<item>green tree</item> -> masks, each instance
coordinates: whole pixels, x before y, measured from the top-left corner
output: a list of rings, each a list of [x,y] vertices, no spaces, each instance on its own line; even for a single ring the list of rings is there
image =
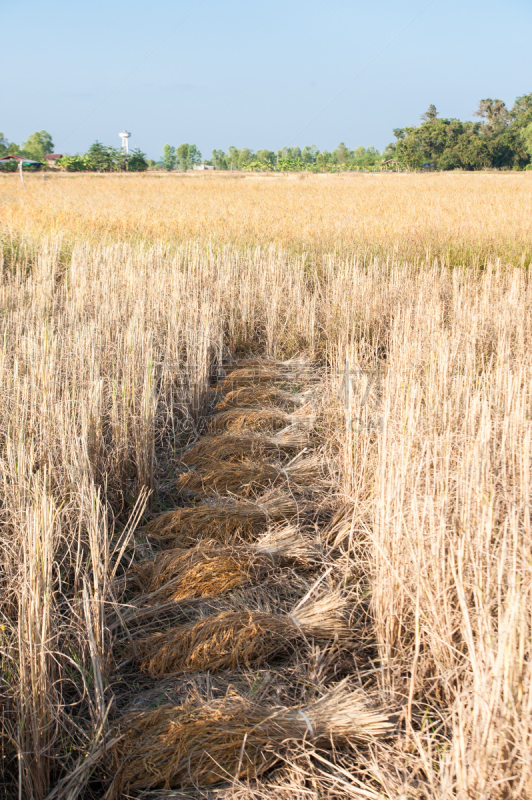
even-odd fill
[[[57,165],[65,169],[70,172],[84,171],[90,168],[87,163],[85,157],[80,155],[73,156],[64,156],[58,160]]]
[[[240,151],[235,146],[230,146],[228,149],[228,159],[230,162],[229,167],[232,169],[238,169],[239,167],[240,155]]]
[[[507,125],[509,121],[509,112],[504,102],[499,99],[486,98],[479,101],[478,108],[474,115],[484,120],[484,124],[488,132],[492,133],[499,130]]]
[[[165,144],[163,148],[162,165],[165,170],[171,171],[175,169],[177,163],[176,154],[176,149],[168,144]]]
[[[187,171],[190,167],[192,163],[191,160],[191,147],[195,147],[186,143],[179,145],[176,151],[176,155],[179,166],[183,171]]]
[[[87,168],[95,171],[102,172],[113,171],[116,165],[116,156],[115,149],[104,145],[97,140],[90,147],[85,156]]]
[[[202,154],[198,148],[194,143],[189,146],[189,152],[188,156],[190,165],[193,166],[202,163]]]
[[[303,163],[307,165],[316,163],[316,157],[319,151],[315,145],[310,146],[306,145],[303,149],[301,153],[301,159]]]
[[[138,172],[147,170],[149,165],[145,154],[139,148],[135,148],[132,152],[129,157],[127,167],[129,171],[133,171]]]
[[[30,159],[38,161],[45,161],[45,154],[53,153],[54,147],[51,135],[47,132],[43,130],[42,131],[31,134],[28,138],[22,145],[21,150],[23,155]]]
[[[424,122],[429,122],[437,118],[439,115],[435,105],[434,104],[430,104],[428,109],[425,113],[421,115],[420,119]]]
[[[532,121],[532,93],[517,97],[513,106],[509,113],[511,118],[519,123]]]
[[[352,157],[352,153],[342,141],[335,150],[334,155],[336,163],[347,165]]]
[[[6,155],[8,152],[9,142],[2,132],[1,134],[0,132],[0,156]]]
[[[217,170],[228,170],[228,158],[224,151],[214,149],[212,152],[212,160]]]
[[[274,151],[270,151],[265,149],[263,150],[257,151],[256,156],[257,162],[265,165],[272,166],[274,165],[276,156]]]

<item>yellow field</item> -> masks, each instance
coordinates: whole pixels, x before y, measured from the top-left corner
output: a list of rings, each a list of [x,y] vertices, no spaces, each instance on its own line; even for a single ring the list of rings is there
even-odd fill
[[[128,537],[142,516],[168,507],[175,449],[183,445],[206,407],[209,367],[229,354],[254,353],[285,359],[302,352],[324,368],[320,411],[329,464],[338,473],[337,504],[344,509],[330,529],[332,575],[357,598],[354,618],[364,621],[366,662],[351,679],[397,716],[394,736],[356,750],[358,770],[330,773],[316,758],[296,752],[272,784],[237,784],[213,796],[220,798],[320,797],[510,800],[532,797],[532,564],[531,560],[532,336],[532,175],[500,174],[289,176],[30,175],[23,188],[17,175],[0,176],[0,234],[2,238],[0,464],[2,487],[0,694],[5,793],[42,800],[73,768],[86,762],[106,774],[98,749],[112,729],[112,719],[134,689],[113,679],[111,618],[118,612],[111,580],[146,544]],[[92,797],[97,785],[88,767],[60,786],[54,798]],[[308,666],[308,682],[316,681],[336,655],[316,649]]]
[[[111,242],[117,238],[144,243],[198,240],[211,242],[269,246],[273,242],[285,248],[322,253],[334,250],[390,256],[392,251],[413,257],[442,256],[457,258],[500,255],[520,261],[524,252],[530,258],[532,241],[532,176],[525,174],[433,174],[254,175],[194,175],[190,174],[96,175],[77,176],[64,174],[25,176],[28,192],[22,187],[18,175],[0,176],[3,221],[8,229],[102,237]]]

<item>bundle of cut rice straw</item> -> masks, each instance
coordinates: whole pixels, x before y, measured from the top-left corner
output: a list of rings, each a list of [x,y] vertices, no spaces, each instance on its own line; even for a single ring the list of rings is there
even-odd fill
[[[335,639],[349,640],[351,633],[345,615],[347,602],[339,592],[329,594],[317,601],[309,600],[299,605],[289,613],[269,613],[261,611],[226,611],[209,616],[199,621],[176,626],[163,633],[156,633],[132,643],[128,657],[138,661],[141,669],[154,677],[159,677],[178,672],[216,671],[222,669],[234,669],[239,666],[257,666],[280,654],[292,652],[306,638],[329,641]]]
[[[260,385],[249,387],[245,386],[230,392],[216,405],[215,410],[219,412],[232,408],[239,407],[276,406],[286,410],[292,410],[299,406],[305,402],[305,395],[287,391],[274,387],[269,387]]]
[[[143,562],[131,570],[130,583],[136,584],[144,593],[144,601],[151,604],[192,598],[209,597],[226,594],[238,587],[263,579],[281,564],[286,563],[305,565],[316,562],[318,554],[312,543],[293,526],[287,526],[270,532],[255,544],[227,546],[215,541],[204,541],[189,550],[175,549],[162,552],[154,560]]]
[[[248,430],[263,431],[273,431],[281,429],[295,423],[305,426],[311,426],[315,419],[315,415],[310,407],[306,405],[290,414],[274,406],[256,409],[250,408],[232,408],[213,415],[206,420],[212,432],[219,432],[223,431],[236,432]]]
[[[227,493],[247,497],[279,481],[287,481],[291,486],[326,489],[330,484],[324,477],[322,460],[316,454],[307,458],[299,458],[285,468],[262,461],[258,462],[247,460],[237,463],[228,462],[224,460],[214,461],[180,475],[176,483],[176,488],[184,494],[218,494]]]
[[[259,531],[271,523],[305,516],[315,511],[315,506],[307,501],[297,500],[290,495],[271,491],[256,502],[219,497],[214,499],[212,503],[206,503],[190,508],[180,508],[164,513],[146,525],[143,530],[150,537],[162,544],[170,544],[175,547],[182,545],[196,544],[200,539],[214,539],[224,542],[231,542],[237,537],[249,540]]]
[[[333,749],[338,746],[357,746],[391,734],[394,728],[388,714],[368,707],[367,699],[361,692],[348,690],[344,682],[316,702],[291,708],[254,704],[249,698],[236,695],[229,696],[222,700],[205,702],[193,697],[180,706],[166,704],[154,709],[130,713],[119,722],[117,733],[120,737],[110,750],[114,779],[105,800],[118,800],[133,791],[160,789],[182,789],[212,785],[225,781],[255,779],[275,764],[286,749],[298,742],[306,742],[322,748]]]
[[[261,364],[257,364],[238,368],[231,370],[227,376],[218,384],[218,388],[225,393],[240,387],[247,387],[286,381],[288,377],[287,373],[275,365]]]
[[[209,435],[205,436],[181,453],[180,459],[183,463],[192,466],[198,466],[222,459],[228,462],[234,462],[253,457],[286,451],[295,451],[309,445],[309,439],[308,432],[296,425],[284,429],[272,436],[251,432],[237,434]]]

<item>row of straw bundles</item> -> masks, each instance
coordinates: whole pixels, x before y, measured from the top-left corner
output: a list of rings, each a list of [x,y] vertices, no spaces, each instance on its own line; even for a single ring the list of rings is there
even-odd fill
[[[220,412],[231,408],[238,407],[276,406],[286,410],[293,410],[305,402],[305,395],[286,391],[275,387],[259,386],[257,387],[241,387],[230,392],[215,406],[215,411]]]
[[[198,699],[189,700],[180,706],[164,705],[152,710],[132,712],[119,722],[119,740],[110,750],[115,777],[105,800],[118,800],[133,791],[157,789],[185,789],[199,785],[208,786],[227,780],[253,780],[277,763],[280,754],[295,743],[305,741],[324,748],[362,744],[389,734],[394,727],[387,714],[368,708],[362,693],[349,691],[343,683],[316,702],[295,708],[275,707],[253,703],[249,698],[234,695],[218,701],[204,702]]]
[[[184,494],[211,494],[228,493],[245,497],[255,494],[259,490],[280,480],[285,481],[294,486],[326,489],[329,484],[324,478],[322,461],[315,455],[308,458],[299,459],[285,468],[264,462],[243,461],[239,463],[232,463],[224,460],[212,462],[180,475],[176,483],[176,488]]]
[[[271,532],[254,545],[243,545],[225,546],[215,541],[204,541],[189,550],[178,549],[163,551],[155,559],[138,564],[131,572],[130,581],[135,583],[145,594],[143,599],[147,602],[175,602],[188,598],[198,598],[225,594],[237,588],[265,577],[280,564],[297,562],[304,565],[315,562],[318,556],[316,549],[308,539],[301,535],[295,527],[289,526]]]
[[[143,530],[145,534],[162,544],[169,544],[175,546],[195,544],[201,539],[214,539],[224,542],[233,541],[237,536],[249,540],[271,523],[309,515],[315,510],[315,506],[309,502],[297,500],[293,496],[272,492],[260,498],[260,503],[219,497],[212,504],[206,503],[190,508],[180,508],[164,513],[146,525]]]
[[[214,435],[205,436],[181,453],[180,459],[183,463],[192,466],[209,463],[214,460],[222,460],[234,462],[262,455],[278,453],[282,451],[294,451],[309,445],[309,439],[308,432],[295,425],[287,428],[272,436],[252,432],[236,434]]]
[[[345,617],[346,609],[346,599],[336,591],[317,601],[307,600],[294,608],[291,613],[270,613],[259,611],[226,611],[212,615],[198,621],[176,626],[163,633],[159,632],[131,643],[127,658],[137,660],[142,671],[147,672],[155,678],[178,672],[216,671],[222,669],[234,669],[239,666],[255,666],[265,663],[273,656],[294,651],[305,637],[321,640],[349,639],[351,632]]]

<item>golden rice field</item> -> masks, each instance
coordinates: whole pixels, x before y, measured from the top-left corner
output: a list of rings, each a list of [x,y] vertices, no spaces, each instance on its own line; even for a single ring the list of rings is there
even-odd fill
[[[532,796],[532,347],[532,174],[455,174],[419,175],[54,175],[0,175],[1,333],[0,476],[1,480],[0,717],[3,797],[57,800],[139,798],[442,800],[518,800]]]

